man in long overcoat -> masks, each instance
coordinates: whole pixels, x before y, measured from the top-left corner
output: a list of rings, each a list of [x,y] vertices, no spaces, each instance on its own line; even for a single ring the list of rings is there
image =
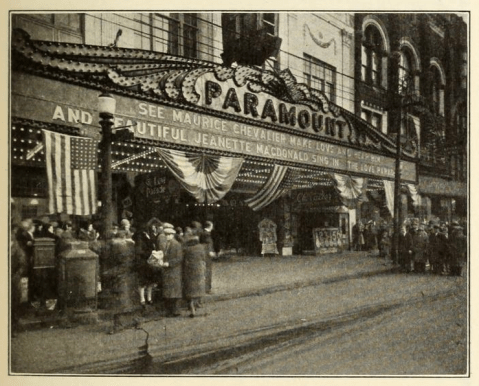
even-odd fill
[[[188,303],[190,313],[190,317],[194,317],[196,312],[196,306],[198,306],[201,299],[205,294],[205,276],[206,266],[205,262],[206,256],[205,245],[200,243],[197,231],[187,227],[185,230],[183,245],[184,251],[184,281],[184,295]]]
[[[183,250],[181,245],[174,237],[176,232],[173,227],[164,227],[164,232],[166,236],[166,240],[164,252],[164,264],[162,278],[162,291],[168,316],[176,317],[180,315],[179,308],[179,303],[183,295],[182,286],[183,254]]]
[[[459,225],[457,221],[452,221],[451,232],[449,239],[450,249],[450,276],[461,276],[462,266],[465,261],[466,252],[467,248],[467,243],[466,238],[464,234],[463,228]]]
[[[428,236],[423,227],[419,226],[417,230],[413,236],[413,250],[414,268],[415,272],[424,273],[425,271],[427,259],[428,239]]]

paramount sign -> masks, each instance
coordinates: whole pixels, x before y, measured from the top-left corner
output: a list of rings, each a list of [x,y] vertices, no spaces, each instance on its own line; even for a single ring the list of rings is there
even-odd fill
[[[219,83],[212,74],[205,74],[196,81],[196,91],[201,95],[199,105],[219,111],[272,124],[295,129],[306,132],[346,141],[350,131],[350,123],[340,115],[336,115],[329,111],[314,111],[306,105],[288,103],[265,93],[253,93],[249,91],[247,86],[237,87],[232,79]],[[328,104],[326,98],[323,103]]]

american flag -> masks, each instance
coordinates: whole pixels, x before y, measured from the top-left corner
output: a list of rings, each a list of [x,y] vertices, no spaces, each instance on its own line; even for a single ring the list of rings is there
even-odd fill
[[[95,213],[97,208],[96,179],[97,157],[97,146],[98,142],[90,138],[74,137],[67,135],[43,130],[47,174],[48,178],[49,200],[49,213],[63,213],[75,215],[90,215]]]

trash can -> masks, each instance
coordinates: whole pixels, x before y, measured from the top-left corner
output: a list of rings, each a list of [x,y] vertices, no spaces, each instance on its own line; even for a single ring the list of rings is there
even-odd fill
[[[63,309],[72,308],[78,311],[83,311],[88,312],[97,310],[97,287],[99,267],[98,259],[98,255],[88,248],[88,242],[72,240],[68,242],[59,257],[59,307]]]

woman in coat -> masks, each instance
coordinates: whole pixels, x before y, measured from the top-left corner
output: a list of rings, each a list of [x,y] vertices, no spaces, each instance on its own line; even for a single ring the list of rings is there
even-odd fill
[[[153,250],[157,249],[156,245],[155,226],[153,223],[148,223],[147,226],[142,228],[134,235],[135,247],[135,269],[137,274],[139,287],[140,303],[143,307],[147,304],[152,304],[152,294],[153,288],[161,282],[161,272],[159,268],[153,267],[147,263],[147,261]]]
[[[196,312],[196,307],[198,303],[205,294],[206,254],[205,245],[200,243],[197,231],[193,231],[189,228],[185,229],[183,248],[184,250],[184,295],[188,303],[190,311],[190,317],[194,317]]]
[[[165,227],[164,231],[166,238],[166,242],[164,248],[164,265],[162,269],[162,287],[163,297],[165,300],[165,304],[167,311],[167,316],[175,317],[180,315],[179,308],[179,303],[182,297],[183,290],[182,287],[183,274],[182,276],[183,266],[183,250],[181,245],[174,237],[176,231],[171,227]]]

